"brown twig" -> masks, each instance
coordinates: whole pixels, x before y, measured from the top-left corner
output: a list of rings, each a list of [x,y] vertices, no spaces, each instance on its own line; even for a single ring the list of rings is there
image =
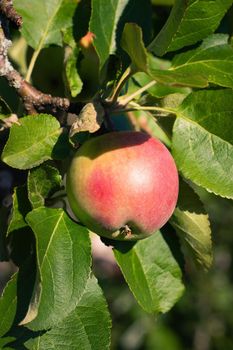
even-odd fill
[[[22,22],[22,17],[17,13],[13,7],[13,1],[11,0],[0,0],[0,12],[5,15],[6,18],[17,26],[18,28],[22,26],[23,20]]]
[[[25,81],[16,69],[15,70],[8,58],[8,50],[11,45],[11,41],[8,36],[8,30],[6,21],[2,14],[0,14],[0,75],[6,78],[10,86],[14,88],[18,94],[22,99],[24,106],[28,113],[35,114],[39,111],[45,110],[54,113],[61,111],[67,111],[70,105],[70,101],[66,98],[54,97],[49,94],[45,94],[38,90],[29,83]],[[3,6],[1,3],[1,7]]]

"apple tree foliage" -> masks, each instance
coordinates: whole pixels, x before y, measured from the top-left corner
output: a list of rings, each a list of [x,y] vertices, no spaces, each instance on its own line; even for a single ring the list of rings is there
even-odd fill
[[[21,76],[33,85],[46,80],[46,74],[54,69],[53,59],[45,65],[43,54],[48,50],[59,50],[62,54],[61,72],[63,87],[57,92],[56,81],[50,94],[64,96],[69,100],[67,108],[53,108],[53,100],[40,105],[40,100],[31,110],[27,109],[27,98],[22,101],[17,95],[17,86],[1,88],[0,113],[2,153],[1,160],[8,168],[23,172],[26,181],[13,189],[12,202],[9,216],[2,204],[0,211],[0,260],[13,260],[18,269],[7,284],[0,299],[0,347],[6,349],[55,349],[102,350],[110,348],[111,330],[111,319],[106,300],[92,270],[91,244],[88,229],[72,219],[64,197],[64,179],[69,162],[76,148],[93,134],[101,134],[112,128],[119,129],[142,130],[160,139],[171,151],[180,174],[180,190],[177,206],[168,224],[149,238],[134,243],[105,241],[113,249],[116,261],[136,300],[146,312],[157,314],[169,311],[184,293],[185,265],[177,258],[182,251],[187,264],[193,262],[199,269],[208,270],[212,262],[212,242],[209,218],[198,195],[200,188],[229,199],[233,197],[233,46],[228,34],[218,33],[220,23],[232,4],[233,0],[176,0],[166,21],[159,31],[154,30],[152,23],[152,3],[148,0],[78,0],[13,0],[14,10],[22,16],[23,24],[18,32],[10,26],[12,45],[7,52]],[[1,26],[6,25],[5,13],[1,11]],[[0,73],[3,81],[7,74],[1,66]],[[1,46],[0,63],[6,58]],[[35,75],[37,65],[41,65],[40,76]]]

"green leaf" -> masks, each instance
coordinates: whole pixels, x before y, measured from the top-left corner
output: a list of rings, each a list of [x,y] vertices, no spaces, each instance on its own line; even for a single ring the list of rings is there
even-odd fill
[[[71,95],[73,97],[75,97],[81,92],[83,84],[81,79],[78,73],[77,68],[77,61],[79,52],[78,48],[74,48],[71,52],[67,59],[66,64],[65,70],[66,74],[66,77]]]
[[[30,201],[33,208],[36,208],[45,205],[45,199],[47,198],[60,188],[61,184],[61,176],[57,169],[47,164],[42,164],[40,167],[30,170],[28,177],[28,183],[27,181],[28,191],[28,196]]]
[[[196,49],[175,56],[171,67],[167,70],[159,70],[157,66],[157,60],[153,56],[149,56],[148,61],[148,74],[157,81],[167,83],[175,83],[197,87],[207,87],[209,83],[214,83],[214,84],[226,87],[233,87],[233,47],[228,44],[228,35],[216,34],[204,40],[201,46]]]
[[[13,198],[13,203],[11,220],[10,221],[7,232],[7,235],[12,232],[15,231],[22,229],[28,226],[25,220],[25,218],[27,214],[31,209],[30,204],[28,200],[26,187],[24,186],[20,186],[22,187],[17,187],[14,189]]]
[[[206,270],[210,268],[213,260],[212,246],[210,225],[208,216],[198,196],[188,184],[183,181],[180,181],[179,192],[179,197],[177,205],[170,222],[175,229],[181,241],[185,254],[187,253],[187,259],[191,260],[189,256],[193,256],[195,262]]]
[[[21,14],[23,18],[23,22],[22,33],[28,44],[36,50],[39,51],[43,48],[53,44],[62,45],[62,39],[61,30],[66,28],[72,24],[72,18],[77,2],[70,0],[55,0],[51,1],[41,0],[40,1],[34,0],[29,1],[25,0],[14,0],[14,6],[17,12]]]
[[[14,124],[11,128],[9,138],[5,146],[2,156],[2,160],[10,166],[19,169],[29,169],[38,165],[49,159],[51,159],[55,145],[58,140],[62,130],[58,121],[50,115],[42,114],[29,116],[20,119],[20,125]]]
[[[14,5],[17,12],[21,15],[23,19],[22,34],[30,46],[35,50],[31,57],[26,76],[26,80],[29,81],[36,62],[42,49],[47,47],[53,44],[62,46],[62,31],[73,24],[73,17],[78,1],[70,0],[54,0],[50,1],[42,0],[41,1],[33,0],[29,2],[26,0],[15,0]]]
[[[15,316],[17,304],[17,275],[15,274],[7,284],[4,290],[3,294],[0,299],[0,316],[1,314],[0,321],[0,336],[3,336],[11,327],[13,323]]]
[[[157,58],[151,55],[147,50],[144,44],[143,39],[143,35],[142,30],[137,24],[133,23],[126,23],[122,34],[121,45],[123,49],[127,52],[132,62],[131,71],[132,73],[139,72],[149,73],[152,69],[160,71],[161,70],[168,70],[171,66],[171,62],[167,60]]]
[[[192,74],[197,76],[200,75],[206,80],[206,85],[209,82],[219,85],[229,87],[233,87],[233,47],[228,44],[228,35],[216,34],[204,40],[200,47],[196,49],[183,54],[177,55],[172,63],[171,71],[177,74]]]
[[[184,290],[184,287],[181,280],[181,271],[168,246],[159,231],[157,232],[150,237],[137,242],[131,249],[127,251],[114,250],[115,257],[130,288],[136,299],[143,309],[148,312],[151,313],[167,312],[177,301],[181,296]]]
[[[177,74],[176,75],[176,71],[173,71],[172,68],[170,69],[163,70],[158,68],[158,59],[151,55],[148,55],[148,65],[147,74],[153,79],[160,83],[167,84],[177,84],[186,86],[197,87],[206,87],[207,85],[206,80],[203,76],[199,74],[198,75],[188,74],[191,73],[186,74],[182,74],[182,71]]]
[[[205,188],[209,191],[224,197],[233,198],[233,179],[232,175],[233,167],[233,136],[232,132],[233,126],[233,91],[229,89],[202,91],[194,92],[187,97],[176,111],[178,117],[174,125],[173,132],[172,149],[175,160],[179,169],[186,178],[190,179],[195,183]]]
[[[92,0],[92,10],[89,28],[90,31],[95,34],[94,46],[96,50],[100,60],[100,70],[106,62],[110,54],[114,53],[116,49],[116,35],[117,25],[121,15],[129,0],[111,0],[103,2],[102,0]]]
[[[147,70],[147,52],[143,42],[142,31],[140,27],[136,24],[132,23],[127,23],[124,28],[122,36],[121,45],[123,49],[127,52],[130,57],[131,58],[133,67],[132,66],[132,71],[139,71],[146,72]]]
[[[165,96],[161,102],[161,106],[166,109],[166,107],[169,111],[170,109],[173,110],[179,107],[185,98],[187,97],[188,93],[186,95],[184,94],[178,93],[175,93]],[[186,89],[189,89],[189,93],[191,93],[191,89],[188,88]],[[164,119],[161,121],[165,122]],[[174,123],[174,118],[173,121]],[[171,132],[172,134],[172,129]],[[173,126],[173,123],[172,124]]]
[[[65,49],[65,84],[68,89],[68,94],[71,94],[72,97],[76,97],[81,91],[82,89],[83,83],[79,75],[77,67],[77,61],[79,56],[80,50],[75,40],[74,35],[75,28],[72,26],[63,31],[63,42],[66,44]]]
[[[131,59],[132,63],[131,69],[132,73],[139,72],[143,72],[147,73],[150,67],[159,71],[162,70],[168,70],[171,66],[171,62],[167,60],[162,59],[152,56],[147,50],[144,44],[143,39],[142,30],[137,24],[133,23],[126,23],[122,35],[121,44],[122,48],[126,51]]]
[[[28,341],[25,345],[31,350],[40,350],[44,349],[49,350],[64,350],[64,343],[67,349],[72,349],[85,350],[89,349],[96,350],[106,350],[110,349],[110,335],[111,321],[107,306],[101,290],[95,278],[93,277],[88,280],[85,291],[79,300],[74,311],[71,313],[54,327],[42,336]]]
[[[65,317],[76,307],[77,303],[84,291],[90,273],[91,257],[91,250],[88,232],[85,228],[73,222],[62,209],[52,209],[40,207],[34,210],[27,215],[27,221],[35,234],[36,238],[38,266],[40,277],[41,287],[41,291],[38,303],[37,315],[35,319],[26,326],[34,330],[47,329],[57,324],[59,320]]]
[[[147,92],[152,96],[159,98],[162,98],[168,95],[178,93],[187,95],[187,94],[191,92],[191,89],[187,87],[183,87],[171,85],[167,85],[156,82],[152,87],[148,88]],[[138,85],[142,87],[149,83],[153,81],[153,78],[152,78],[147,74],[143,72],[139,72],[135,74],[134,74],[132,78],[132,79],[136,81]]]
[[[123,31],[121,43],[122,48],[126,51],[131,59],[132,63],[130,68],[133,75],[136,72],[141,72],[148,73],[153,78],[151,71],[154,70],[159,70],[157,71],[170,69],[171,65],[170,61],[156,58],[149,53],[146,48],[143,41],[142,29],[134,23],[126,23]]]
[[[73,25],[71,26],[66,28],[62,30],[63,42],[63,46],[64,44],[66,45],[70,48],[74,49],[78,46],[77,45],[74,34],[76,33],[74,31],[75,29]],[[78,11],[79,7],[77,7],[77,11],[76,12]]]
[[[230,7],[233,2],[232,0],[176,0],[169,17],[166,23],[160,32],[150,45],[149,48],[154,54],[161,56],[165,54],[166,52],[175,51],[182,48],[182,47],[196,43],[215,31],[226,12]]]
[[[148,74],[152,79],[164,84],[178,84],[197,87],[207,87],[211,83],[226,87],[233,87],[233,47],[228,44],[228,35],[222,34],[216,34],[211,36],[204,40],[202,44],[198,48],[178,55],[174,58],[171,67],[169,61],[156,58],[147,52],[142,40],[142,33],[140,28],[134,24],[128,23],[125,27],[122,39],[122,46],[129,55],[132,61],[131,72],[143,72]]]

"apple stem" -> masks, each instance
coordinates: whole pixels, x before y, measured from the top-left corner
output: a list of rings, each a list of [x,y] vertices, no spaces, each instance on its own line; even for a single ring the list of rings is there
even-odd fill
[[[157,81],[153,80],[130,95],[126,97],[119,98],[120,105],[125,106],[130,102],[137,96],[141,94],[145,91],[157,83],[155,82]]]

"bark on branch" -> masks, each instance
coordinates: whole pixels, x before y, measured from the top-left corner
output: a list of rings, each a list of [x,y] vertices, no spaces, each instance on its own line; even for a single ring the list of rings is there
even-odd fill
[[[22,26],[22,17],[17,13],[13,7],[13,1],[11,0],[0,0],[0,12],[5,15],[5,17],[17,26],[18,28]]]
[[[16,69],[15,70],[8,58],[8,50],[12,43],[8,35],[8,30],[7,23],[6,19],[1,11],[4,3],[9,2],[10,1],[2,1],[0,8],[0,75],[6,78],[10,86],[14,88],[22,99],[24,106],[28,113],[33,114],[40,112],[45,110],[52,113],[56,113],[60,111],[67,111],[70,105],[70,101],[66,98],[54,97],[49,94],[45,94],[38,90],[29,83],[25,81]],[[15,18],[18,17],[11,15]]]

